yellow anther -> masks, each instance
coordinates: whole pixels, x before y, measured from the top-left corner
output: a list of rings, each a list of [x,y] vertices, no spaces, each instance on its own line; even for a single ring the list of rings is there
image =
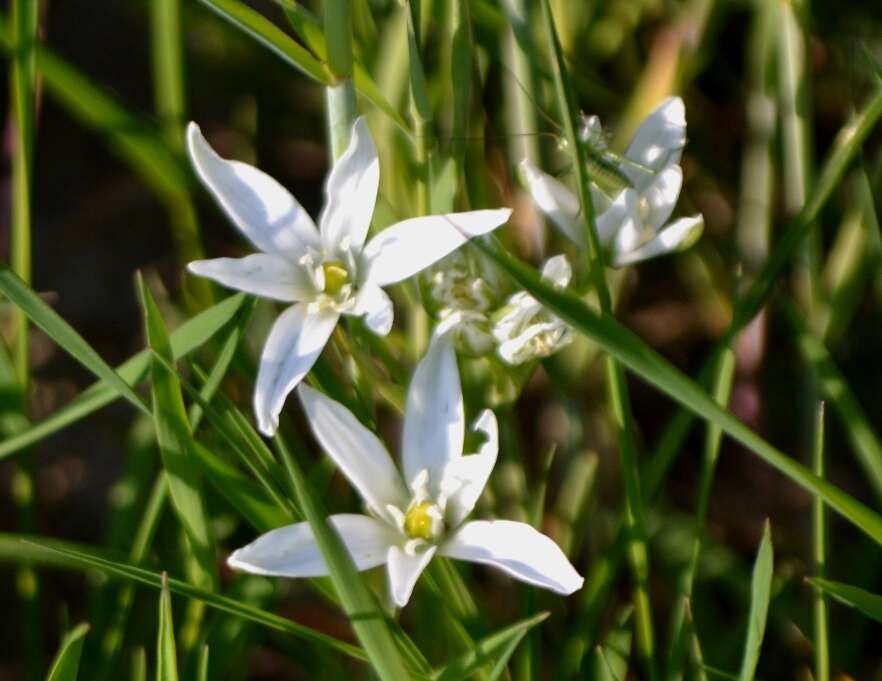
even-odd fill
[[[325,261],[322,266],[325,281],[324,292],[333,297],[337,296],[341,291],[349,282],[349,273],[341,261]]]
[[[434,525],[435,521],[430,514],[432,504],[428,502],[424,502],[411,507],[406,514],[404,524],[405,530],[410,537],[430,540],[434,538]]]

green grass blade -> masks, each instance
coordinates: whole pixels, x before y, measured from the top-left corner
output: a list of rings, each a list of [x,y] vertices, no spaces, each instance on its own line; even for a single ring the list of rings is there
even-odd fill
[[[762,538],[754,565],[751,586],[751,600],[747,633],[740,672],[738,677],[739,681],[752,681],[759,660],[762,643],[766,627],[771,591],[771,587],[773,572],[773,548],[769,522],[765,526]]]
[[[99,381],[84,391],[68,404],[42,421],[19,433],[0,442],[0,459],[5,458],[33,444],[86,417],[119,397],[120,393],[115,386],[104,381]],[[236,294],[193,317],[172,333],[169,339],[174,360],[184,357],[208,341],[236,315],[249,298],[243,294]],[[129,386],[137,385],[145,378],[150,366],[150,350],[144,350],[117,367],[117,375]]]
[[[205,6],[229,23],[265,47],[305,75],[326,86],[332,84],[332,75],[312,54],[260,14],[239,0],[198,0]]]
[[[829,649],[827,604],[823,592],[817,590],[814,601],[814,644],[815,652],[814,681],[829,681],[830,654]],[[815,577],[823,579],[826,575],[827,531],[824,503],[816,497],[813,501],[813,552]],[[813,455],[813,467],[817,476],[824,477],[825,424],[825,406],[823,402],[818,405],[815,433],[815,443]]]
[[[385,681],[405,681],[412,678],[405,666],[386,620],[357,570],[341,539],[328,522],[326,513],[312,491],[299,465],[278,434],[275,441],[304,516],[309,523],[343,607],[360,642],[376,674]]]
[[[227,597],[205,590],[186,582],[169,578],[168,587],[171,592],[204,602],[207,606],[242,618],[281,632],[328,647],[361,662],[367,660],[364,651],[360,648],[285,618]],[[39,541],[18,541],[19,550],[30,547],[34,554],[33,560],[43,562],[56,560],[58,566],[81,570],[95,569],[104,574],[143,584],[159,589],[162,585],[161,574],[121,562],[109,560],[92,553],[54,542],[50,544],[40,537]]]
[[[130,677],[132,681],[146,681],[147,677],[147,667],[146,650],[142,647],[138,647],[133,654]]]
[[[490,238],[489,243],[481,242],[482,248],[516,281],[553,312],[579,332],[595,342],[605,351],[616,358],[643,380],[654,386],[709,422],[714,423],[765,461],[811,493],[824,499],[826,503],[877,542],[882,544],[882,517],[838,488],[814,475],[811,471],[775,448],[720,406],[699,386],[610,316],[593,311],[580,299],[568,292],[556,289],[543,282],[535,271],[502,248],[497,240]]]
[[[209,646],[203,645],[200,651],[198,662],[196,679],[199,681],[208,681],[209,667]]]
[[[0,264],[0,292],[21,310],[35,325],[39,327],[55,342],[88,370],[111,386],[137,408],[146,414],[151,413],[143,401],[115,370],[109,366],[81,335],[48,305],[8,267]]]
[[[882,597],[854,586],[824,579],[807,579],[813,586],[840,602],[858,610],[866,616],[878,622],[882,622]]]
[[[520,642],[528,632],[547,618],[550,613],[542,612],[509,626],[476,642],[474,647],[448,663],[444,667],[433,672],[430,678],[434,681],[462,681],[471,677],[477,672],[491,663],[495,666],[486,681],[495,681],[503,671],[508,661]]]
[[[183,144],[184,105],[184,86],[181,29],[181,13],[180,0],[154,0],[151,4],[151,50],[155,106],[167,144],[173,149],[182,148]]]
[[[626,608],[618,617],[614,627],[605,638],[604,643],[595,649],[594,662],[594,674],[590,677],[598,681],[625,681],[628,677],[628,663],[630,656],[632,644],[632,622],[633,608]]]
[[[198,585],[211,589],[215,583],[215,551],[201,492],[200,471],[193,452],[193,439],[182,396],[179,378],[165,363],[154,360],[151,367],[153,408],[157,439],[167,478],[172,503],[190,544],[197,568],[194,575]],[[147,286],[138,278],[145,318],[146,334],[152,350],[167,361],[171,361],[172,353],[164,322]]]
[[[89,625],[85,623],[78,626],[66,635],[62,642],[58,653],[47,676],[45,681],[77,681],[81,656],[85,638],[89,630]]]
[[[177,658],[170,593],[168,589],[168,577],[166,573],[162,573],[162,578],[159,606],[159,619],[157,639],[157,656],[156,681],[178,681]]]

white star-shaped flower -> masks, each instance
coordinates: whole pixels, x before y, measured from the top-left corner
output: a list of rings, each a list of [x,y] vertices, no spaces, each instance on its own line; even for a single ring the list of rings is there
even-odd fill
[[[591,186],[597,216],[596,225],[600,242],[609,253],[610,265],[621,267],[690,247],[702,234],[704,217],[697,215],[668,222],[680,194],[683,177],[679,163],[686,140],[685,106],[678,96],[663,101],[641,124],[619,164],[619,169],[633,185],[624,189],[611,202],[597,187]],[[582,248],[586,245],[580,214],[579,200],[573,192],[553,177],[541,171],[525,159],[521,164],[521,172],[526,185],[537,205],[565,235]],[[586,136],[595,138],[600,135],[598,121],[593,117],[586,128]]]
[[[195,122],[187,127],[187,148],[195,171],[235,225],[260,252],[239,259],[225,258],[191,262],[188,270],[232,288],[292,305],[279,316],[269,335],[261,357],[254,397],[254,407],[259,428],[266,435],[274,434],[285,399],[312,367],[342,314],[363,316],[368,327],[380,336],[389,333],[393,320],[393,304],[381,287],[407,279],[458,248],[474,236],[486,234],[507,221],[509,209],[485,210],[413,218],[394,224],[365,243],[378,192],[379,166],[376,149],[364,118],[354,122],[350,145],[331,171],[326,184],[326,203],[317,226],[295,198],[274,179],[246,163],[221,159],[207,143]]]
[[[332,515],[330,519],[360,571],[386,564],[391,597],[400,608],[406,605],[419,576],[435,554],[497,567],[516,579],[566,595],[580,589],[584,581],[555,542],[526,523],[501,520],[464,522],[481,494],[496,462],[498,446],[497,421],[492,411],[484,410],[473,426],[486,437],[477,454],[463,455],[465,423],[461,386],[450,333],[436,334],[424,359],[418,364],[407,396],[402,442],[403,478],[381,441],[358,421],[345,407],[304,384],[298,390],[309,422],[318,441],[363,498],[368,513]],[[228,565],[251,573],[298,578],[328,575],[327,568],[309,525],[302,522],[271,531],[229,556]]]

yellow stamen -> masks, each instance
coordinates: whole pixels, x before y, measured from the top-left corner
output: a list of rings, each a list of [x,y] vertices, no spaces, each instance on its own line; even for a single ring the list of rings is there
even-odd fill
[[[324,292],[333,297],[338,295],[341,291],[349,282],[349,273],[341,261],[325,261],[322,266],[325,281]]]
[[[430,540],[434,538],[434,534],[433,527],[434,521],[428,511],[433,505],[427,501],[414,506],[407,511],[404,524],[405,530],[410,537]]]

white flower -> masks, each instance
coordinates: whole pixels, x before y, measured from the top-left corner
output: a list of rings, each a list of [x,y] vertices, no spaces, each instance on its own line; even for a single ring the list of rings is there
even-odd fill
[[[291,194],[267,174],[245,163],[223,159],[208,145],[195,122],[187,128],[188,152],[197,174],[236,226],[260,252],[239,259],[223,258],[189,263],[190,272],[212,279],[230,288],[292,304],[275,322],[262,353],[254,396],[254,407],[259,429],[269,436],[275,432],[284,401],[313,365],[342,314],[363,316],[368,327],[380,336],[389,333],[393,320],[392,302],[381,287],[409,278],[479,234],[486,234],[508,220],[509,209],[485,210],[413,218],[390,226],[365,244],[377,196],[379,177],[377,152],[364,119],[360,118],[354,123],[349,147],[330,172],[326,186],[326,202],[318,227]]]
[[[329,517],[360,571],[386,564],[391,597],[400,608],[407,603],[419,575],[435,554],[494,566],[523,581],[567,595],[582,587],[583,581],[556,543],[527,524],[503,520],[464,522],[478,500],[496,462],[498,446],[497,422],[492,411],[484,410],[473,426],[486,437],[477,454],[463,455],[465,424],[461,387],[450,334],[436,335],[416,370],[407,397],[402,440],[403,479],[380,440],[360,423],[345,407],[303,384],[297,389],[309,421],[318,441],[363,498],[368,514],[342,514]],[[309,577],[329,574],[308,523],[299,523],[271,531],[229,556],[229,566],[256,574],[292,577]]]
[[[703,217],[698,215],[667,222],[677,202],[683,179],[679,163],[686,140],[685,108],[679,96],[665,99],[641,124],[619,164],[619,170],[633,185],[622,190],[612,202],[596,187],[591,188],[598,217],[596,223],[599,240],[609,253],[611,265],[620,267],[690,247],[700,236],[703,229]],[[538,207],[576,244],[584,248],[585,242],[578,198],[559,181],[524,160],[520,165],[523,179]],[[594,140],[601,134],[598,121],[591,120],[582,135]]]
[[[498,353],[508,364],[520,364],[532,359],[549,356],[572,340],[572,332],[568,325],[550,312],[538,301],[529,294],[522,291],[511,296],[505,306],[500,310],[493,328],[493,334],[499,344]],[[550,258],[543,267],[542,278],[555,286],[562,288],[568,284],[572,275],[571,267],[565,256],[560,255]]]

